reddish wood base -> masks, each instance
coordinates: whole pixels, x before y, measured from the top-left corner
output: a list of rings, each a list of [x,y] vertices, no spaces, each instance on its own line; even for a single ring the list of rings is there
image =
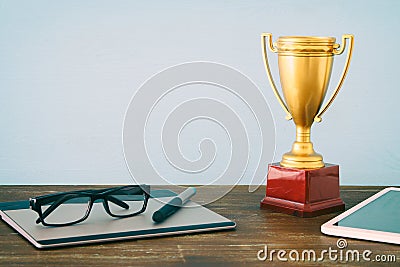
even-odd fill
[[[302,217],[313,217],[333,212],[344,211],[345,205],[340,197],[339,182],[339,165],[328,164],[324,167],[319,169],[312,169],[306,170],[289,168],[280,166],[278,162],[268,165],[268,170],[266,194],[265,198],[260,203],[261,208],[271,209],[280,212]]]

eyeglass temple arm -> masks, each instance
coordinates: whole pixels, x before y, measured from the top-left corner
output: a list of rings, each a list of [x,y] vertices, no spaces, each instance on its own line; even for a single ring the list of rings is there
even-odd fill
[[[35,203],[40,203],[40,205],[45,205],[53,202],[59,199],[64,195],[70,193],[61,192],[63,193],[59,193],[53,194],[40,196],[33,198],[31,198],[35,200],[34,204]]]
[[[68,194],[83,193],[94,194],[109,193],[106,191],[110,191],[110,188],[105,188],[107,189],[91,190],[92,189],[84,190],[80,190],[67,192],[63,192],[52,194],[51,194],[40,196],[33,198],[40,202],[43,205],[45,205],[55,201],[61,197],[63,195]],[[148,185],[140,185],[140,187],[133,189],[138,192],[134,193],[138,193],[142,191],[142,189],[147,193],[151,192],[150,191],[150,186]],[[113,192],[117,191],[126,187],[125,185],[124,187],[112,188],[111,189],[118,189],[114,191],[111,192]]]
[[[91,194],[100,193],[110,189],[104,189],[96,190],[89,189],[85,190],[80,190],[64,192],[60,192],[52,194],[43,195],[41,196],[35,197],[35,199],[40,200],[42,204],[47,204],[56,200],[62,196],[62,195],[71,194],[84,193]]]
[[[53,202],[63,197],[63,195],[67,195],[79,193],[94,193],[92,192],[96,190],[76,190],[78,191],[62,192],[61,192],[53,194],[49,194],[36,197],[30,199],[34,200],[35,205],[38,205],[35,203],[39,203],[41,205],[45,205]]]
[[[107,200],[108,200],[119,206],[124,208],[126,209],[130,208],[128,207],[130,206],[121,200],[119,200],[119,199],[112,196],[107,196]]]
[[[94,190],[83,190],[79,191],[76,191],[61,193],[54,194],[50,195],[46,195],[34,198],[35,200],[40,202],[41,205],[45,205],[53,202],[58,200],[59,199],[63,197],[61,196],[65,194],[84,193],[89,193]],[[108,196],[109,200],[118,205],[125,208],[129,208],[129,206],[127,204],[120,200],[114,197],[110,196]]]

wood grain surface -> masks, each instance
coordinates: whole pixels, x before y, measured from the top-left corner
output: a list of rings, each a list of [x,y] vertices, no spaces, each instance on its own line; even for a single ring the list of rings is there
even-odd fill
[[[247,264],[260,266],[275,265],[304,265],[309,266],[324,265],[336,265],[357,266],[361,264],[375,266],[400,266],[400,246],[352,239],[346,239],[348,244],[347,249],[369,250],[373,251],[372,258],[376,255],[395,255],[397,262],[386,263],[376,262],[345,262],[332,261],[327,258],[322,262],[304,261],[293,261],[281,262],[274,258],[273,262],[257,260],[257,253],[267,245],[269,250],[273,249],[277,250],[281,249],[289,251],[294,249],[300,251],[312,249],[318,253],[322,250],[330,248],[337,249],[336,243],[338,238],[324,235],[320,231],[320,225],[337,215],[333,214],[325,215],[313,218],[300,218],[260,209],[259,204],[265,193],[265,186],[253,193],[249,193],[246,186],[236,186],[228,195],[206,206],[210,209],[236,222],[237,230],[204,233],[116,242],[43,250],[36,249],[27,241],[3,222],[0,225],[0,266],[19,266],[23,265],[36,266],[139,266],[147,265],[160,266],[178,265],[197,266],[234,266]],[[26,199],[30,197],[58,191],[68,191],[86,188],[101,188],[105,186],[61,186],[0,186],[0,201],[13,201]],[[342,187],[341,194],[347,209],[382,189],[378,187]],[[222,187],[215,186],[215,191],[221,190]]]

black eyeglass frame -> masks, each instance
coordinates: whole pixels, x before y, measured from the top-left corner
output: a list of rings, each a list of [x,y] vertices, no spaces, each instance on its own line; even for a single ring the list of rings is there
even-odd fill
[[[67,226],[79,223],[87,219],[96,200],[101,199],[105,210],[110,216],[120,218],[125,218],[134,216],[144,212],[146,210],[148,201],[150,197],[150,185],[128,185],[126,186],[93,190],[82,190],[52,194],[35,197],[29,199],[30,208],[38,213],[39,217],[36,221],[37,224],[41,223],[45,226]],[[77,198],[79,197],[89,197],[88,205],[84,216],[81,218],[75,221],[64,223],[46,223],[45,218],[59,206],[69,199]],[[128,195],[144,195],[144,201],[141,210],[131,214],[119,215],[121,214],[113,214],[109,208],[108,201],[109,201],[124,208],[130,208],[124,201],[111,196],[120,190],[130,190],[128,189],[135,190]],[[42,206],[51,203],[52,203],[43,213],[42,211]]]

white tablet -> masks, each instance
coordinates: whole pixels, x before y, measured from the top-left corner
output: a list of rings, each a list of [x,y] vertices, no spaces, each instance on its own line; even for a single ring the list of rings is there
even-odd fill
[[[329,221],[321,226],[321,232],[328,235],[353,238],[374,241],[400,244],[400,188],[389,187],[383,190],[374,195],[355,206]]]

